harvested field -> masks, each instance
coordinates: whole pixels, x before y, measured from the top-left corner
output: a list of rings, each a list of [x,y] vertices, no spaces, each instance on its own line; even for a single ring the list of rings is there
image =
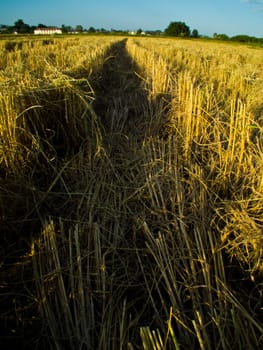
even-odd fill
[[[263,285],[263,222],[262,93],[263,89],[262,50],[200,41],[141,38],[83,37],[35,40],[12,44],[1,42],[0,71],[0,225],[1,237],[0,287],[1,321],[0,341],[2,348],[37,349],[146,349],[260,349],[263,345],[262,301]]]

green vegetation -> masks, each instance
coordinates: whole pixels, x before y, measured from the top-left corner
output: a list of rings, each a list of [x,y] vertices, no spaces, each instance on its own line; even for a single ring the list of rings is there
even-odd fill
[[[246,35],[238,35],[231,37],[230,37],[225,34],[219,34],[215,33],[213,36],[214,39],[218,40],[235,42],[246,43],[257,44],[262,45],[263,43],[263,38],[258,38]]]
[[[164,31],[158,30],[148,30],[144,31],[140,28],[135,31],[130,32],[127,30],[117,30],[113,28],[107,30],[104,28],[95,28],[91,26],[89,28],[85,28],[79,24],[74,27],[68,25],[62,24],[61,28],[64,35],[65,34],[81,34],[85,33],[94,35],[95,34],[99,34],[106,35],[104,34],[117,35],[123,35],[125,36],[131,34],[153,36],[166,36],[186,38],[190,37],[193,38],[197,38],[202,37],[207,39],[211,39],[207,36],[200,35],[197,29],[190,30],[190,28],[185,22],[177,21],[172,21]],[[41,23],[36,26],[35,25],[31,26],[25,23],[22,19],[18,19],[12,26],[6,25],[0,25],[0,32],[1,36],[11,34],[18,34],[22,35],[27,34],[32,34],[36,28],[47,28],[46,25]],[[212,39],[225,41],[248,43],[261,46],[263,45],[263,38],[257,38],[252,36],[246,35],[236,35],[230,38],[227,34],[222,34],[214,33]]]
[[[183,22],[171,22],[167,28],[165,29],[164,34],[165,36],[182,37],[188,37],[197,38],[199,37],[199,33],[197,29],[193,29],[191,33],[191,31],[189,26],[188,26]]]
[[[0,234],[1,250],[0,273],[0,342],[1,348],[48,349],[148,350],[171,349],[261,349],[263,345],[262,300],[263,270],[263,180],[262,152],[263,114],[261,92],[263,87],[262,50],[215,41],[142,38],[143,37],[89,36],[39,38],[26,37],[0,41],[0,164]]]
[[[189,37],[190,35],[190,28],[183,22],[171,22],[167,28],[165,29],[164,34],[167,36],[186,37]]]

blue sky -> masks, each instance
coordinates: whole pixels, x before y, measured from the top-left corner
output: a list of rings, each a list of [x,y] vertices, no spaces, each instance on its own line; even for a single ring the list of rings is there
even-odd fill
[[[33,0],[2,0],[0,6],[0,24],[6,24],[11,25],[18,19],[23,19],[25,23],[32,25],[42,24],[61,26],[62,24],[74,26],[79,24],[86,28],[93,26],[97,28],[113,29],[128,29],[132,30],[140,28],[147,30],[159,29],[164,30],[171,21],[183,21],[192,29],[197,29],[200,34],[211,35],[214,33],[224,33],[231,36],[238,34],[245,34],[259,37],[263,37],[263,0],[147,0]]]

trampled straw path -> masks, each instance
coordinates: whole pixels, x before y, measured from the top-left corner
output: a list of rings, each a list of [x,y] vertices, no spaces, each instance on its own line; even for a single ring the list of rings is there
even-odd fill
[[[142,139],[149,134],[149,122],[153,112],[154,106],[149,100],[149,96],[143,83],[143,79],[139,77],[140,69],[136,63],[132,59],[127,50],[126,45],[127,38],[111,46],[103,68],[100,80],[95,85],[95,99],[94,110],[100,118],[105,131],[106,136],[110,134],[116,138],[116,145],[121,137]]]

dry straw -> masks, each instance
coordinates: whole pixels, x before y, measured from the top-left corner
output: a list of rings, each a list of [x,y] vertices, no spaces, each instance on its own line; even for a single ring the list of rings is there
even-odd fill
[[[133,38],[124,40],[119,37],[80,37],[25,40],[19,44],[2,43],[0,86],[1,181],[0,185],[3,252],[6,257],[2,264],[3,288],[10,285],[8,258],[12,253],[31,277],[25,281],[18,280],[17,285],[28,298],[16,295],[15,300],[21,304],[30,298],[34,300],[30,321],[38,330],[36,338],[31,339],[31,348],[74,349],[225,349],[259,349],[263,346],[262,301],[262,214],[263,210],[262,137],[262,50],[203,41]],[[28,242],[25,266],[17,243],[18,239]],[[19,327],[28,327],[20,307],[17,316]],[[12,305],[6,315],[13,312]]]

